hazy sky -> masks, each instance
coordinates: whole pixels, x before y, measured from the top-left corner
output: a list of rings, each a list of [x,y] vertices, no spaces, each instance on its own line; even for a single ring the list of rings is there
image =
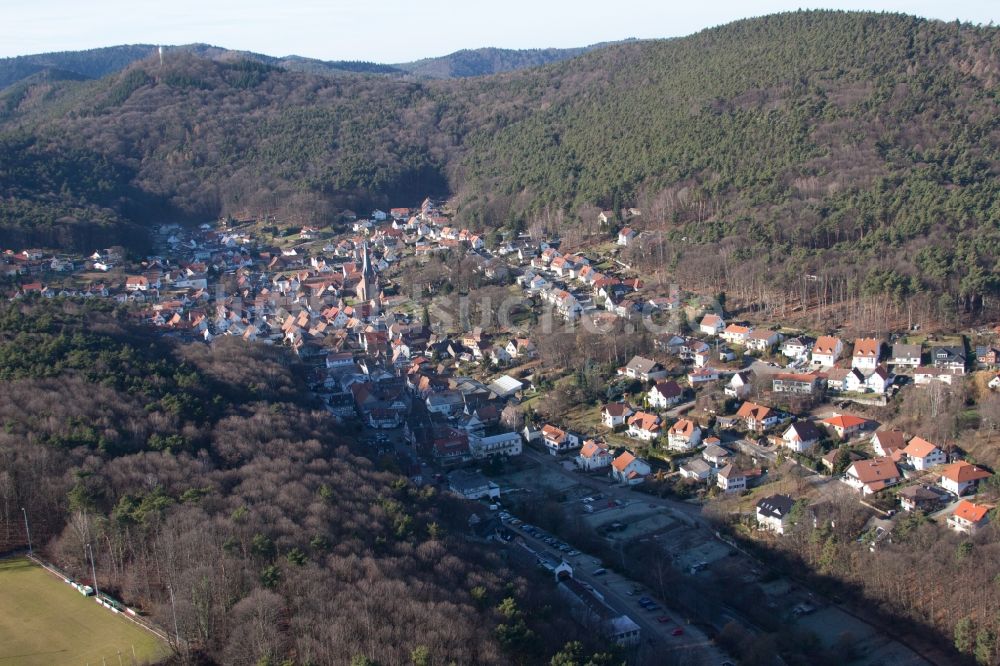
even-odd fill
[[[489,3],[479,0],[165,0],[0,0],[0,57],[131,43],[176,44],[199,42],[279,56],[293,54],[329,60],[362,60],[391,63],[445,54],[463,48],[489,46],[520,48],[579,46],[630,37],[647,38],[679,36],[745,17],[804,8],[864,9],[894,11],[947,20],[988,23],[1000,17],[999,0],[828,0],[824,3],[783,0],[498,0]]]

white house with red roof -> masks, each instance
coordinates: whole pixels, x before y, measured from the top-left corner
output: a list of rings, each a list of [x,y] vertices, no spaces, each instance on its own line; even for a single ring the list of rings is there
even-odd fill
[[[836,415],[823,420],[821,423],[835,432],[840,439],[847,439],[859,433],[871,423],[868,420],[860,417],[845,414],[843,415]]]
[[[753,329],[747,326],[735,324],[727,325],[721,334],[722,338],[731,344],[735,344],[744,345],[747,341]]]
[[[716,314],[706,314],[702,319],[699,325],[700,332],[707,335],[716,336],[720,334],[725,329],[725,322],[723,318]]]
[[[550,454],[555,455],[574,449],[580,446],[580,439],[576,434],[563,430],[550,424],[546,424],[541,430],[543,441]]]
[[[991,476],[989,472],[965,461],[959,461],[947,465],[941,469],[941,476],[938,485],[945,490],[957,496],[961,496],[970,490],[974,490],[980,481]]]
[[[591,471],[607,467],[612,463],[613,456],[606,443],[591,439],[585,441],[576,460],[577,466],[586,471]]]
[[[855,340],[852,361],[852,367],[860,370],[866,375],[876,369],[881,355],[881,341],[873,338],[860,338]]]
[[[912,437],[903,451],[905,455],[907,463],[917,470],[923,470],[946,463],[946,455],[941,449],[932,443],[920,437]]]
[[[709,367],[703,367],[692,371],[687,374],[687,380],[692,387],[711,382],[717,381],[720,376],[717,369]]]
[[[843,351],[843,344],[840,339],[832,336],[820,336],[814,345],[811,354],[811,361],[813,365],[817,365],[823,367],[833,367],[836,363]]]
[[[668,433],[668,449],[675,451],[687,451],[697,447],[701,439],[702,432],[697,423],[688,419],[680,419],[669,428]]]
[[[897,466],[889,457],[878,457],[872,459],[855,461],[846,470],[843,480],[846,484],[859,491],[864,495],[869,495],[901,482],[902,476]]]
[[[611,476],[620,483],[625,483],[629,485],[636,485],[642,483],[651,472],[651,468],[646,462],[627,451],[623,451],[612,463]]]
[[[974,503],[968,500],[962,500],[956,507],[952,515],[947,520],[948,526],[952,529],[958,532],[972,535],[989,521],[989,514],[993,507],[989,505]]]
[[[735,418],[742,422],[746,429],[753,432],[761,432],[777,424],[780,419],[780,415],[774,410],[769,407],[750,402],[744,402],[737,412]]]
[[[628,427],[627,435],[644,441],[650,441],[656,438],[661,432],[661,420],[659,416],[655,414],[640,411],[635,413],[627,419]]]

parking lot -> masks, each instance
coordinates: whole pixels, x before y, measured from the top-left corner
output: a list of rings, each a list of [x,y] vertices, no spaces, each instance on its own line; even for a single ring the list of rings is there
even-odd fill
[[[720,540],[700,513],[698,505],[645,495],[595,476],[564,469],[560,462],[542,454],[530,456],[532,468],[505,476],[502,486],[511,481],[558,498],[566,516],[581,520],[623,557],[622,562],[615,562],[618,571],[628,571],[624,548],[627,543],[661,551],[664,560],[686,575],[696,576],[705,583],[732,590],[734,584],[743,588],[739,592],[757,600],[784,624],[796,623],[813,632],[824,645],[835,646],[844,639],[856,640],[864,653],[862,663],[922,664],[926,662],[908,648],[846,612],[819,599],[787,578],[764,573],[767,567]],[[555,547],[554,555],[564,556],[574,567],[574,576],[585,578],[618,607],[624,608],[633,619],[645,618],[644,630],[665,640],[676,641],[656,620],[661,615],[677,621],[677,613],[671,609],[655,615],[637,603],[641,596],[654,596],[649,592],[630,594],[636,582],[609,570],[596,574],[604,566],[585,553],[570,555],[552,535],[543,535],[542,548]],[[711,620],[718,630],[731,620],[752,628],[753,624],[730,604],[724,603]],[[823,491],[836,495],[848,490],[843,484],[825,477],[811,477]],[[554,539],[554,544],[545,543],[545,536]],[[664,599],[652,599],[662,607]],[[686,617],[681,624],[687,632]]]
[[[527,525],[505,511],[499,515],[513,531],[524,539],[527,545],[538,553],[546,568],[553,567],[561,560],[573,566],[573,577],[619,612],[627,615],[640,626],[643,638],[638,653],[649,663],[655,663],[669,652],[672,661],[699,666],[706,666],[725,663],[730,659],[701,630],[690,624],[683,614],[668,607],[637,582],[606,568],[600,560],[579,551],[553,535],[533,525]]]

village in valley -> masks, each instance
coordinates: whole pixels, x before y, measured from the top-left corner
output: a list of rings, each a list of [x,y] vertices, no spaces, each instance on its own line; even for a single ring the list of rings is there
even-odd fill
[[[822,331],[758,316],[752,303],[726,303],[723,285],[714,293],[695,293],[678,274],[669,282],[633,267],[629,253],[644,242],[641,210],[601,211],[602,239],[573,247],[545,232],[478,234],[456,226],[445,204],[427,199],[421,205],[360,216],[345,210],[338,226],[283,229],[274,220],[230,218],[195,228],[168,224],[157,229],[155,254],[136,261],[122,248],[100,249],[85,257],[32,249],[9,250],[0,257],[0,278],[10,298],[104,298],[127,305],[132,316],[167,336],[210,342],[225,338],[287,347],[298,359],[311,389],[350,435],[365,443],[372,459],[422,485],[434,485],[470,500],[469,538],[488,539],[548,571],[582,623],[598,619],[611,640],[627,646],[654,645],[703,655],[689,663],[718,663],[727,656],[705,640],[705,627],[755,626],[752,604],[736,593],[720,602],[696,591],[725,580],[747,589],[765,612],[810,629],[831,647],[849,633],[874,662],[922,663],[916,653],[878,631],[877,621],[816,593],[797,576],[767,570],[759,548],[778,548],[798,530],[831,527],[847,506],[863,519],[853,536],[874,552],[915,512],[938,524],[942,533],[972,536],[989,521],[1000,498],[992,467],[944,430],[909,430],[892,416],[941,409],[960,388],[985,393],[999,389],[997,330],[927,333],[914,324],[903,330],[859,331],[846,322]],[[696,590],[681,599],[669,577],[629,558],[637,547],[693,580]],[[606,346],[608,357],[583,359],[574,345]]]

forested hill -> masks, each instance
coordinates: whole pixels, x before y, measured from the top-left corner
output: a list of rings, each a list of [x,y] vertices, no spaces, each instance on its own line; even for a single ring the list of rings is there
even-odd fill
[[[190,44],[164,47],[167,60],[177,53],[185,53],[216,60],[229,61],[243,59],[283,68],[287,70],[314,74],[337,75],[348,73],[382,74],[391,76],[442,79],[476,77],[535,67],[568,59],[607,44],[573,48],[515,49],[490,48],[464,49],[445,55],[406,63],[388,64],[358,61],[329,61],[292,55],[279,57],[250,52],[230,50],[205,44]],[[0,90],[24,81],[37,74],[49,71],[67,72],[75,78],[94,79],[122,71],[132,64],[158,55],[158,45],[138,44],[107,47],[78,51],[57,52],[0,58]]]
[[[280,349],[219,338],[212,346],[157,339],[129,323],[127,311],[101,301],[82,303],[29,299],[0,309],[0,551],[24,545],[21,506],[30,514],[34,549],[79,580],[96,570],[100,590],[149,612],[156,623],[176,630],[186,643],[172,663],[207,664],[511,664],[546,663],[569,641],[591,642],[560,608],[546,574],[511,566],[496,550],[468,540],[468,503],[410,483],[390,461],[371,462],[351,431],[327,414],[306,391],[292,356]],[[95,543],[93,570],[82,559],[86,543]]]
[[[745,276],[766,267],[792,282],[821,269],[853,289],[896,294],[944,292],[974,308],[984,294],[995,293],[999,212],[997,85],[1000,78],[1000,30],[890,14],[808,11],[742,21],[680,39],[614,44],[559,63],[490,77],[440,81],[411,81],[376,75],[315,76],[251,60],[219,61],[179,52],[161,67],[153,56],[99,81],[45,81],[10,88],[0,96],[0,131],[36,137],[23,153],[30,161],[38,151],[72,149],[89,171],[104,163],[110,174],[99,193],[125,192],[118,176],[177,218],[240,212],[276,214],[287,223],[332,221],[336,210],[411,203],[426,194],[455,195],[461,223],[484,227],[525,225],[542,217],[576,231],[594,218],[595,207],[639,206],[642,227],[663,229],[674,242],[661,256],[674,268],[701,271],[739,266]],[[77,220],[91,204],[126,221],[154,219],[149,205],[123,210],[127,195],[96,201],[86,192],[26,191],[1,169],[0,243],[11,237],[22,212],[40,206],[73,208]]]
[[[605,46],[607,44],[598,44],[587,47],[569,48],[524,49],[522,50],[494,48],[464,49],[445,56],[424,59],[409,63],[394,65],[398,69],[417,76],[440,79],[476,77],[507,72],[540,66],[569,59],[591,50]]]

